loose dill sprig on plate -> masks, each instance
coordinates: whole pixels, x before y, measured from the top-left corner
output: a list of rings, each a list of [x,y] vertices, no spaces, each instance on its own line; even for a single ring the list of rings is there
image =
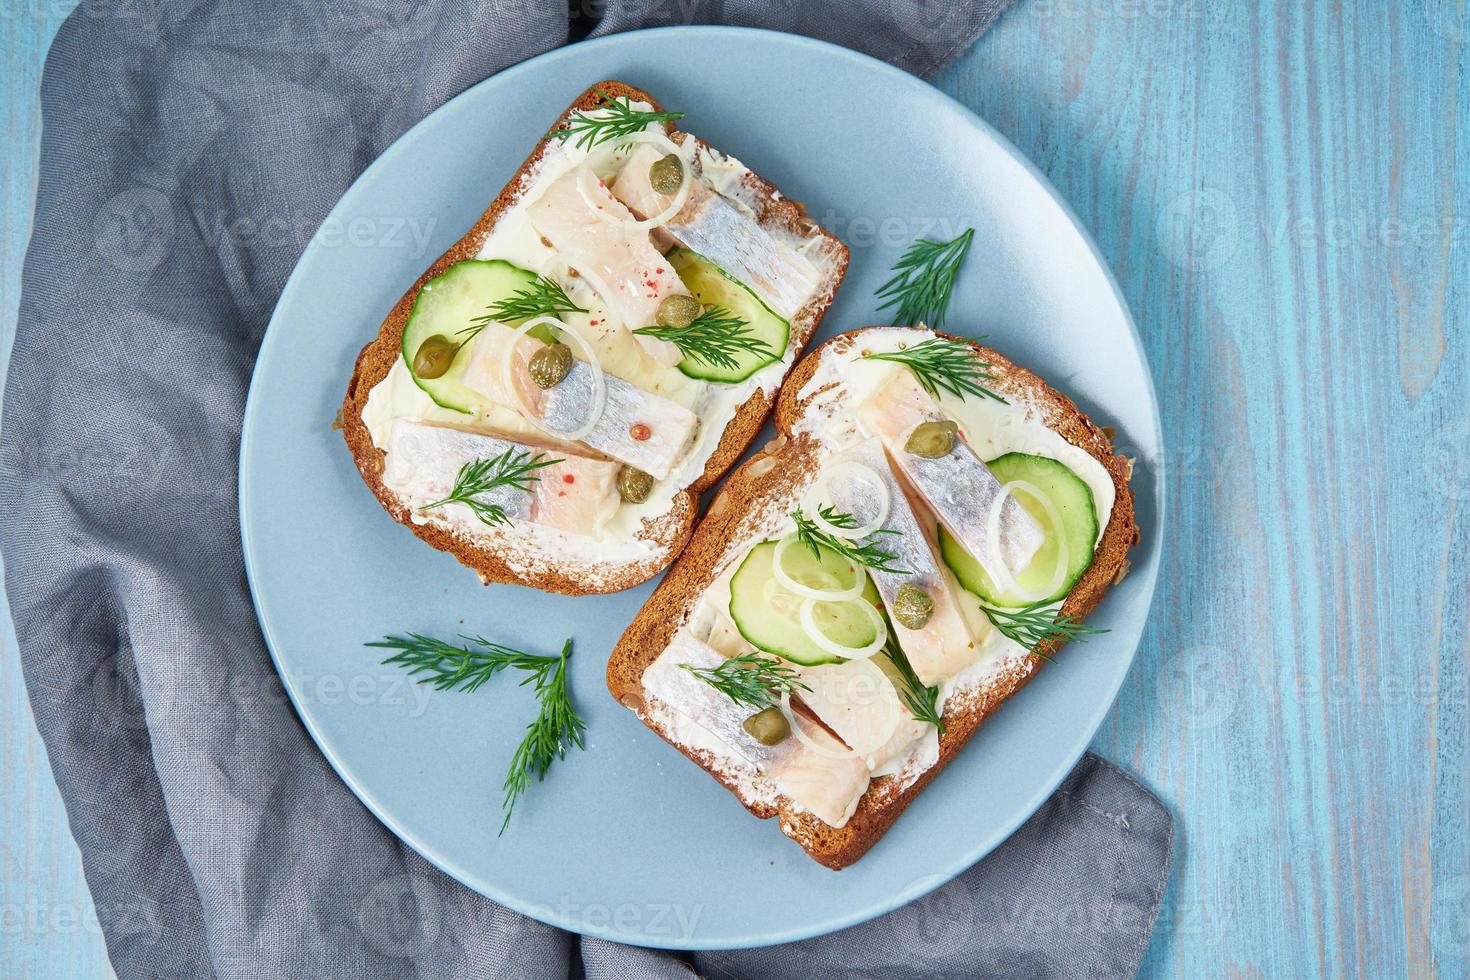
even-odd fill
[[[982,603],[981,608],[992,624],[1006,637],[1020,644],[1030,652],[1049,661],[1053,658],[1037,649],[1043,645],[1059,645],[1070,642],[1081,642],[1090,636],[1109,632],[1105,629],[1089,627],[1071,617],[1061,615],[1059,607],[1053,609],[1054,602],[1042,601],[1016,609],[1005,609]]]
[[[903,350],[875,352],[861,355],[866,359],[887,361],[904,365],[910,369],[921,386],[931,395],[937,397],[941,390],[960,398],[970,395],[992,398],[1005,404],[1005,399],[979,382],[994,380],[988,372],[989,364],[981,360],[976,349],[969,342],[941,337],[932,337]]]
[[[576,110],[563,125],[547,134],[548,139],[559,139],[564,141],[575,136],[574,146],[585,150],[610,140],[623,139],[644,131],[650,123],[674,121],[683,118],[684,112],[634,109],[626,97],[613,97],[600,87],[595,90],[600,102],[591,110]]]
[[[635,329],[632,333],[649,336],[675,344],[684,356],[703,361],[715,367],[727,370],[734,370],[740,366],[735,355],[743,353],[753,354],[759,357],[773,357],[776,353],[765,341],[753,335],[746,320],[719,306],[709,306],[685,327],[653,325]]]
[[[934,724],[941,735],[945,730],[944,722],[938,707],[939,686],[925,686],[917,675],[903,650],[890,632],[884,651],[903,681],[898,692],[914,718],[919,721]]]
[[[507,323],[539,316],[555,316],[562,313],[589,312],[573,303],[557,280],[542,275],[523,289],[517,290],[509,297],[498,300],[486,307],[486,314],[471,319],[471,325],[457,332],[468,341],[492,322]]]
[[[811,550],[814,557],[820,558],[820,548],[825,547],[853,562],[875,570],[897,574],[911,574],[908,570],[893,565],[897,556],[883,549],[876,540],[860,545],[848,539],[835,535],[819,526],[799,507],[790,514],[795,522],[797,539]],[[854,529],[860,526],[852,514],[838,511],[830,505],[821,505],[818,513],[827,523],[840,529]],[[889,529],[879,529],[874,535],[900,533]]]
[[[512,522],[499,504],[479,499],[480,495],[504,487],[526,491],[540,479],[534,471],[563,461],[546,455],[512,448],[497,456],[468,461],[460,467],[450,496],[424,506],[424,511],[451,503],[460,503],[468,507],[486,526],[508,525]]]
[[[567,638],[558,657],[544,657],[490,641],[482,636],[460,636],[461,646],[416,633],[403,636],[387,636],[367,646],[397,651],[381,663],[404,668],[420,682],[434,686],[435,691],[477,691],[492,677],[506,669],[523,671],[519,686],[533,685],[539,708],[510,762],[502,788],[507,791],[500,806],[506,815],[500,825],[500,833],[505,833],[518,798],[530,787],[532,775],[540,782],[555,761],[565,757],[568,748],[587,748],[587,724],[577,712],[566,686],[566,662],[572,655],[572,639]]]
[[[554,761],[564,758],[571,746],[584,750],[586,725],[571,702],[567,685],[566,665],[571,654],[572,640],[567,639],[560,655],[549,669],[537,671],[522,680],[521,685],[532,684],[539,703],[538,715],[529,725],[512,758],[504,783],[502,835],[508,825],[516,803],[529,787],[532,775],[538,782],[543,780]]]
[[[535,673],[545,672],[554,667],[560,658],[532,654],[499,644],[481,637],[461,636],[459,645],[410,631],[404,636],[388,636],[366,646],[398,651],[383,661],[385,665],[400,666],[421,683],[425,683],[440,691],[456,690],[468,693],[474,692],[499,673],[508,668]]]
[[[975,230],[970,228],[952,240],[945,242],[928,239],[918,239],[905,251],[893,268],[895,275],[877,290],[877,299],[885,300],[878,309],[898,306],[894,318],[896,325],[941,327],[959,267],[968,252]]]
[[[474,692],[506,668],[521,671],[525,675],[518,686],[532,685],[538,701],[538,712],[512,757],[504,784],[502,833],[506,830],[516,802],[528,789],[532,776],[542,781],[554,760],[564,758],[570,747],[585,748],[585,723],[571,702],[567,686],[566,666],[573,646],[569,637],[558,656],[535,655],[478,637],[462,636],[460,645],[412,632],[402,636],[388,636],[366,646],[397,651],[382,663],[406,668],[409,674],[441,691]]]
[[[811,690],[800,679],[799,672],[775,658],[752,652],[729,658],[715,668],[698,667],[687,663],[679,665],[695,677],[719,691],[734,702],[763,710],[777,704],[782,693],[793,694],[800,690]]]

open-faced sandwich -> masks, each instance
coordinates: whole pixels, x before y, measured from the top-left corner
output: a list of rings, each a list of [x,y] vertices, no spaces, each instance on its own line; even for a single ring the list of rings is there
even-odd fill
[[[1108,437],[1065,397],[999,354],[961,339],[919,328],[875,327],[838,335],[797,365],[776,407],[777,438],[730,477],[685,551],[620,640],[607,667],[610,691],[661,736],[716,777],[758,817],[779,816],[782,829],[820,863],[839,869],[860,858],[991,713],[1026,682],[1056,648],[1090,630],[1080,622],[1127,569],[1127,552],[1137,539],[1129,481],[1132,461],[1114,453]]]
[[[665,111],[644,91],[610,80],[588,90],[569,107],[468,234],[433,264],[396,305],[357,361],[341,415],[345,436],[363,478],[389,513],[435,547],[451,552],[485,581],[508,581],[571,594],[609,592],[644,582],[675,558],[693,528],[697,496],[735,462],[759,429],[787,373],[825,313],[847,268],[848,249],[742,163],[671,125],[682,114]]]

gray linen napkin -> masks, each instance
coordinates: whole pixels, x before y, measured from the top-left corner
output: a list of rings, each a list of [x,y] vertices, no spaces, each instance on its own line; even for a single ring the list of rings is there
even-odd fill
[[[1009,0],[928,9],[916,0],[641,0],[401,4],[390,0],[84,1],[57,35],[44,75],[40,185],[0,438],[0,543],[31,702],[65,801],[115,970],[122,977],[688,976],[691,967],[710,977],[849,975],[1122,976],[1136,969],[1167,877],[1172,823],[1159,802],[1120,771],[1090,756],[1011,843],[935,895],[868,925],[792,946],[682,958],[569,935],[501,908],[439,873],[384,829],[335,777],[279,691],[245,588],[236,513],[236,465],[243,400],[261,334],[302,245],[356,175],[414,121],[476,80],[568,40],[653,24],[720,21],[788,29],[853,45],[921,74],[939,68],[984,30]],[[214,234],[212,220],[296,215],[282,235]]]

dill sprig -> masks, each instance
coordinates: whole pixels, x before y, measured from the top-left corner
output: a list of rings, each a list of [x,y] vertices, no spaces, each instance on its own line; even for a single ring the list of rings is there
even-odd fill
[[[820,527],[799,507],[790,514],[795,522],[797,539],[808,546],[814,557],[820,558],[820,548],[824,547],[853,562],[878,571],[896,574],[911,574],[908,570],[894,566],[897,556],[883,549],[875,539],[861,545],[833,534]],[[837,511],[831,505],[821,505],[818,514],[829,524],[841,529],[852,529],[859,526],[853,514]],[[871,536],[900,533],[889,529],[880,529]]]
[[[538,782],[543,780],[554,761],[564,758],[570,747],[585,749],[585,722],[578,714],[570,699],[567,684],[566,664],[571,654],[572,642],[569,637],[553,667],[528,675],[520,685],[533,684],[539,703],[538,715],[527,727],[525,735],[513,755],[504,783],[502,835],[508,825],[516,803],[529,787],[532,775]]]
[[[782,693],[793,694],[800,690],[811,690],[801,680],[796,670],[774,658],[750,652],[726,660],[714,668],[697,667],[687,663],[678,665],[697,678],[719,691],[736,704],[745,704],[762,711],[777,704]]]
[[[576,136],[574,146],[587,150],[609,140],[623,139],[644,131],[650,123],[665,123],[683,118],[683,112],[644,110],[633,109],[627,97],[613,97],[600,87],[595,90],[600,102],[590,111],[576,110],[562,126],[547,134],[547,138],[565,140]]]
[[[975,230],[971,228],[947,242],[919,238],[905,251],[893,268],[895,275],[878,289],[876,297],[885,301],[878,308],[898,307],[894,320],[899,325],[917,325],[942,326],[958,270],[970,247]]]
[[[907,366],[920,384],[931,396],[938,397],[940,389],[962,399],[968,394],[991,398],[1003,403],[1005,399],[979,382],[994,380],[988,372],[989,364],[980,359],[977,351],[969,342],[941,337],[932,337],[904,350],[877,352],[861,355],[866,359],[887,361]]]
[[[884,651],[902,680],[899,694],[915,720],[935,725],[941,734],[946,730],[938,705],[939,686],[924,685],[913,669],[910,662],[890,630]]]
[[[1069,642],[1082,642],[1089,636],[1107,632],[1107,630],[1090,627],[1071,617],[1061,615],[1060,607],[1052,609],[1053,602],[1042,601],[1016,609],[1005,609],[982,603],[981,608],[992,624],[1006,637],[1020,644],[1030,652],[1050,662],[1052,657],[1038,649],[1044,645],[1054,648]]]
[[[738,368],[737,354],[750,354],[763,358],[772,358],[777,354],[767,342],[753,335],[748,321],[719,306],[708,306],[686,326],[680,327],[653,325],[635,329],[632,333],[649,336],[675,344],[685,357],[703,361],[717,368],[734,371]]]
[[[517,290],[509,297],[498,300],[486,307],[486,314],[471,319],[471,325],[457,332],[470,340],[492,322],[508,323],[540,316],[554,316],[561,313],[588,312],[574,303],[556,280],[541,274],[535,281],[523,289]]]
[[[459,645],[410,631],[406,636],[393,635],[365,645],[370,647],[397,650],[382,663],[403,667],[410,675],[440,691],[457,690],[469,693],[474,692],[503,670],[510,668],[532,672],[544,672],[554,666],[560,658],[532,654],[499,644],[481,637],[461,636]]]
[[[382,663],[406,668],[410,675],[440,690],[476,691],[494,676],[509,668],[525,673],[519,686],[533,685],[539,704],[538,712],[512,757],[504,784],[502,833],[506,830],[516,802],[528,789],[531,777],[542,780],[555,760],[564,758],[569,747],[585,748],[585,722],[576,711],[568,693],[566,667],[573,645],[569,637],[557,657],[531,654],[478,637],[461,636],[462,646],[410,631],[406,636],[387,636],[366,646],[398,651]]]
[[[449,496],[424,506],[424,510],[435,508],[451,503],[459,503],[468,507],[486,526],[508,525],[512,522],[500,504],[479,499],[480,495],[499,488],[511,488],[526,491],[540,478],[533,471],[564,461],[556,458],[547,458],[545,454],[510,448],[498,456],[467,461],[458,472],[455,483]]]

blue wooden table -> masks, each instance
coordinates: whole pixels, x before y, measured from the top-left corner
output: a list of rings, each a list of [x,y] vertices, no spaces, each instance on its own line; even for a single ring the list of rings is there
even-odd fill
[[[1048,174],[1097,238],[1137,317],[1158,383],[1169,450],[1170,532],[1156,605],[1137,665],[1095,748],[1139,773],[1179,815],[1175,872],[1143,973],[1187,977],[1466,975],[1470,970],[1470,338],[1470,7],[1462,0],[1239,0],[1025,0],[937,83],[1003,131]],[[77,857],[22,690],[8,622],[0,668],[0,977],[95,977],[107,967]],[[15,4],[0,17],[0,84],[6,115],[1,300],[8,351],[33,191],[39,62],[59,20],[54,3]]]

